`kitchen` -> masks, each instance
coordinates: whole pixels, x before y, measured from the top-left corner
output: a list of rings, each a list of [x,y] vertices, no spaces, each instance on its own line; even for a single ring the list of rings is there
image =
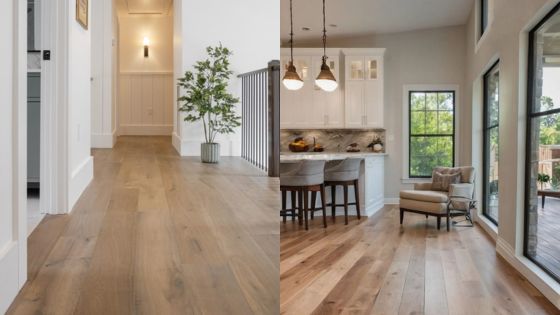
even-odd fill
[[[384,73],[383,69],[385,48],[329,48],[325,50],[321,48],[293,48],[293,64],[303,85],[298,90],[291,90],[289,85],[282,85],[281,90],[280,146],[282,163],[298,162],[304,160],[322,160],[329,161],[356,158],[363,159],[360,168],[359,185],[360,206],[363,215],[370,216],[374,214],[384,206],[384,167],[386,155],[385,144],[385,132],[383,120],[384,108]],[[335,88],[322,89],[314,80],[321,74],[324,51],[326,56],[326,62],[337,84]],[[286,77],[286,72],[290,63],[292,50],[284,47],[281,51],[283,70],[282,77]],[[344,200],[342,187],[337,187],[335,200]],[[324,196],[327,201],[332,200],[331,189],[327,189]],[[291,195],[288,194],[286,203],[291,205]],[[342,215],[342,209],[337,208],[336,215]],[[316,208],[320,208],[320,200],[316,199]],[[351,206],[350,215],[356,214]],[[349,195],[354,196],[351,190]]]

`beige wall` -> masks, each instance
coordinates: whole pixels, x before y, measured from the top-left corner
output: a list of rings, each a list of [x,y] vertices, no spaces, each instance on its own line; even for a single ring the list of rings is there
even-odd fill
[[[173,90],[174,86],[173,77],[173,16],[126,16],[119,18],[119,57],[118,106],[119,110],[118,115],[119,124],[118,131],[119,135],[171,135],[173,127]],[[149,48],[149,57],[145,59],[143,41],[144,37],[148,37],[150,41]]]
[[[459,85],[458,106],[458,119],[463,119],[463,115],[464,75],[465,53],[465,26],[458,26],[427,30],[350,38],[329,39],[328,43],[329,47],[386,48],[385,59],[385,100],[384,121],[387,141],[386,148],[388,155],[386,159],[385,178],[385,197],[395,200],[398,196],[400,190],[411,188],[412,184],[402,184],[402,178],[407,175],[403,173],[403,159],[407,158],[403,153],[403,141],[408,141],[403,132],[403,91],[404,85],[420,84],[425,85]],[[297,45],[299,47],[320,47],[320,42],[310,42]],[[465,155],[464,147],[457,147],[458,155],[461,157]],[[464,160],[460,157],[458,164],[463,164]],[[462,130],[464,124],[458,123]],[[465,132],[459,129],[459,133]]]
[[[120,49],[119,50],[120,72],[173,72],[173,18],[170,16],[157,17],[149,16],[142,16],[136,17],[119,17],[119,33]],[[149,52],[149,58],[144,58],[143,49],[143,41],[144,37],[148,37],[150,41]]]

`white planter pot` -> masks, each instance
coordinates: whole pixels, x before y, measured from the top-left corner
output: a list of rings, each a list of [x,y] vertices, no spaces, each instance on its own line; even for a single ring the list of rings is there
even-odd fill
[[[204,163],[217,163],[219,162],[220,154],[220,144],[218,143],[202,143],[201,146],[201,161]]]

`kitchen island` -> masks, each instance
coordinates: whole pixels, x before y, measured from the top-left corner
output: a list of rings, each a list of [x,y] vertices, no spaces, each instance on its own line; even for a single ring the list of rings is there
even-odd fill
[[[363,215],[370,216],[380,210],[384,205],[384,159],[387,154],[383,153],[357,152],[358,153],[324,152],[317,153],[311,152],[298,153],[286,152],[282,152],[280,156],[281,163],[294,163],[306,159],[330,161],[335,160],[342,160],[348,158],[362,158],[363,162],[361,164],[359,181],[361,213]],[[342,203],[343,199],[342,187],[337,187],[336,196],[337,203]],[[328,188],[326,191],[326,203],[330,202],[331,198],[331,192]],[[344,214],[343,207],[337,207],[336,216]],[[353,202],[353,188],[349,189],[349,202]],[[349,215],[356,215],[354,206],[349,206]],[[288,195],[287,205],[291,205],[290,194]],[[320,207],[320,199],[318,197],[316,208]],[[330,215],[331,211],[327,208],[327,214]]]

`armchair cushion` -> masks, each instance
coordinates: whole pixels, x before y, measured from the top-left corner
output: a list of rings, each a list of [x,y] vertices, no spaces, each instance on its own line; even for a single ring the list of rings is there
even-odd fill
[[[433,214],[445,214],[447,211],[447,203],[426,202],[401,198],[400,201],[400,205],[399,205],[401,209],[405,209],[423,212]]]
[[[473,197],[473,193],[474,185],[469,183],[464,183],[460,184],[451,184],[449,188],[449,196],[452,197],[458,197],[465,198],[469,199]]]
[[[414,186],[414,190],[431,190],[432,188],[432,182],[427,182],[425,183],[415,183]]]
[[[441,191],[449,191],[449,187],[451,184],[455,184],[460,182],[461,180],[461,176],[460,172],[452,173],[446,173],[446,174],[434,171],[432,177],[432,190]]]
[[[412,190],[405,190],[400,192],[400,196],[401,200],[405,199],[418,201],[434,203],[447,203],[449,198],[446,192],[434,191]]]

